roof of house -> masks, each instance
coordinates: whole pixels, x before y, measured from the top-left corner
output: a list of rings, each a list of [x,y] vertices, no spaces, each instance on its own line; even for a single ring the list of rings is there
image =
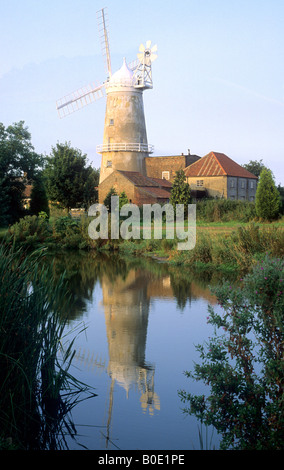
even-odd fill
[[[158,187],[169,188],[169,190],[172,186],[172,183],[166,179],[150,177],[142,175],[141,173],[132,171],[116,170],[124,176],[129,180],[136,186],[151,187]]]
[[[168,191],[162,188],[158,187],[152,187],[146,186],[148,187],[139,187],[139,191],[140,189],[144,191],[145,191],[152,196],[159,199],[169,199],[170,197],[170,191]]]
[[[159,186],[167,188],[172,188],[172,182],[169,181],[164,178],[160,178],[148,177],[147,178],[153,181],[159,185]]]
[[[154,179],[150,178],[149,178],[141,174],[142,173],[132,171],[116,170],[118,172],[124,176],[129,180],[136,186],[154,186],[159,187],[158,183],[152,180]]]
[[[170,195],[170,190],[172,186],[171,182],[167,180],[158,178],[152,178],[144,176],[141,173],[132,171],[116,170],[124,176],[129,180],[137,187],[145,192],[145,191],[152,196],[159,199],[169,199]]]
[[[231,176],[257,179],[257,177],[225,155],[225,154],[212,151],[208,154],[189,166],[184,170],[186,177],[227,176]]]

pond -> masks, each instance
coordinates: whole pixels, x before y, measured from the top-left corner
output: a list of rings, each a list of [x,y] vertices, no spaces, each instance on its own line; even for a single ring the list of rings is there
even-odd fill
[[[77,253],[68,253],[54,258],[54,269],[57,274],[65,270],[72,296],[72,307],[68,314],[68,339],[76,336],[75,345],[76,353],[72,362],[71,373],[79,380],[95,388],[96,397],[82,401],[73,408],[72,416],[77,435],[73,438],[67,435],[66,440],[69,449],[74,450],[84,447],[91,450],[137,450],[153,449],[166,450],[180,450],[201,449],[199,436],[200,424],[195,418],[184,414],[183,405],[178,394],[179,389],[185,389],[197,394],[207,392],[204,384],[192,382],[184,374],[184,370],[193,370],[193,364],[199,360],[199,354],[196,350],[196,345],[207,340],[212,333],[212,326],[207,324],[208,304],[218,309],[216,299],[210,292],[209,285],[218,281],[217,277],[196,275],[182,267],[172,267],[165,263],[150,259],[124,258],[114,255],[97,255]],[[215,430],[209,429],[207,438],[210,442],[210,448],[218,448],[219,438]],[[202,442],[205,446],[205,429]],[[85,331],[77,334],[85,326]]]

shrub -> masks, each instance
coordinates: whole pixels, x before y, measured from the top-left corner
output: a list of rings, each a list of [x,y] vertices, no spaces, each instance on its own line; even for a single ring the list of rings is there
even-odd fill
[[[276,219],[279,215],[281,202],[280,198],[280,194],[275,184],[273,176],[270,170],[264,168],[261,173],[256,193],[256,213],[259,218],[266,220],[271,220]]]
[[[247,222],[254,219],[256,215],[255,210],[255,204],[250,202],[240,201],[236,201],[224,199],[205,199],[197,202],[196,213],[197,221],[202,220],[208,222],[224,222],[233,220],[237,220],[241,222]]]
[[[283,410],[283,327],[284,297],[283,287],[284,277],[284,259],[276,259],[265,256],[242,281],[242,286],[233,287],[228,282],[213,290],[222,309],[221,313],[215,313],[214,309],[210,307],[209,323],[213,325],[215,333],[206,343],[197,347],[202,363],[194,365],[194,371],[184,373],[195,381],[203,381],[211,387],[209,395],[196,396],[183,390],[179,392],[180,397],[187,405],[185,412],[196,416],[206,425],[213,425],[222,436],[221,449],[256,449],[271,450],[282,449],[284,444],[283,427],[284,423]],[[222,333],[217,332],[221,329]]]
[[[8,235],[12,239],[13,244],[25,247],[27,249],[34,249],[43,245],[50,241],[52,233],[48,221],[42,216],[38,217],[35,215],[31,216],[26,216],[10,227],[9,226]]]

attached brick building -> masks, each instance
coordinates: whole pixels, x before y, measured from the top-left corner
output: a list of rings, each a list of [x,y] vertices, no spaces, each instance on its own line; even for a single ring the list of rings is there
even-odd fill
[[[168,202],[170,197],[170,192],[172,185],[169,181],[159,178],[151,178],[143,176],[141,173],[132,171],[114,170],[99,186],[99,200],[102,204],[112,186],[118,194],[125,192],[130,202],[137,205],[158,203],[162,204]]]
[[[204,190],[207,196],[237,200],[250,201],[254,201],[255,197],[257,182],[257,177],[235,162],[223,153],[211,152],[189,166],[185,170],[186,179],[192,190]]]
[[[171,188],[176,172],[180,169],[184,169],[201,157],[189,153],[186,155],[169,156],[145,157],[146,177],[139,172],[114,169],[99,186],[99,202],[103,203],[106,196],[111,188],[114,187],[119,195],[123,190],[127,194],[128,200],[135,204],[140,205],[144,203],[153,203],[157,202],[162,204],[169,201]]]
[[[200,157],[196,155],[191,155],[189,153],[186,155],[183,154],[175,156],[167,156],[147,157],[145,158],[146,168],[146,173],[148,177],[152,177],[165,179],[173,182],[175,175],[178,170],[183,169],[183,170],[190,165],[200,159]]]
[[[106,196],[111,188],[114,187],[119,195],[124,190],[130,202],[139,205],[146,203],[152,204],[156,202],[162,204],[169,201],[172,184],[176,173],[179,169],[183,169],[193,197],[199,199],[203,197],[213,197],[249,201],[254,201],[255,197],[257,182],[257,177],[235,162],[223,153],[212,152],[201,158],[196,155],[183,155],[159,157],[146,157],[145,160],[147,177],[136,171],[128,171],[115,169],[99,186],[99,202],[103,203]]]

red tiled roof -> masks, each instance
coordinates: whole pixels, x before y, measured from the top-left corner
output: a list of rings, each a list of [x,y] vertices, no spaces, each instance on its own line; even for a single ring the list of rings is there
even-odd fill
[[[235,162],[223,153],[214,152],[210,152],[209,154],[203,157],[199,160],[187,167],[184,171],[186,176],[189,177],[223,176],[223,175],[239,177],[248,178],[252,178],[257,179],[257,177]]]
[[[168,180],[160,178],[148,177],[148,179],[152,180],[158,184],[159,186],[164,187],[170,188],[172,187],[172,183]]]
[[[170,191],[168,191],[162,188],[156,187],[152,187],[146,186],[148,187],[140,187],[138,188],[148,193],[152,196],[156,198],[165,199],[169,199],[170,197]]]
[[[116,170],[117,171],[122,174],[131,181],[136,185],[134,186],[152,186],[159,187],[158,183],[147,177],[142,175],[141,173],[132,171]]]

